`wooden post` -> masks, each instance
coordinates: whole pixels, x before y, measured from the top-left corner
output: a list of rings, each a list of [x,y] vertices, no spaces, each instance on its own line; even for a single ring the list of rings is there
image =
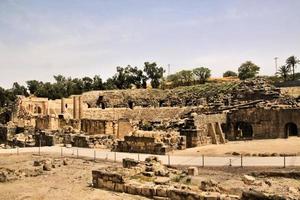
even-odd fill
[[[202,166],[204,169],[204,155],[202,155]]]
[[[241,153],[241,166],[243,169],[243,155]]]
[[[114,152],[114,162],[116,162],[116,152]]]
[[[283,158],[284,156],[284,168],[286,168],[286,155],[284,154]]]
[[[61,147],[61,158],[63,155],[63,147]]]
[[[77,159],[79,156],[79,151],[77,147]]]
[[[94,150],[94,161],[96,161],[96,150]]]
[[[170,167],[170,154],[168,154],[168,164]]]

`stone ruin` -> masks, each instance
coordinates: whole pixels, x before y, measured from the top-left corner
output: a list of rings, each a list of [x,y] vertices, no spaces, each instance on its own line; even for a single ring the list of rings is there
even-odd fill
[[[156,153],[163,154],[176,149],[182,149],[211,144],[222,144],[229,140],[280,138],[286,138],[290,136],[300,136],[300,114],[299,103],[296,98],[285,95],[289,89],[285,88],[283,94],[280,89],[273,86],[263,79],[253,79],[238,82],[209,84],[183,87],[163,90],[157,89],[141,89],[86,92],[80,95],[73,95],[68,98],[53,100],[31,96],[27,98],[20,96],[17,100],[10,113],[6,111],[0,114],[0,119],[3,123],[0,127],[0,142],[13,146],[22,146],[68,144],[81,147],[100,148],[105,147],[120,151]],[[133,131],[145,131],[160,132],[157,134],[143,134],[133,135]],[[168,142],[169,134],[175,132],[180,133],[170,137],[177,141]]]
[[[227,194],[221,191],[217,192],[209,191],[207,187],[218,187],[214,185],[205,184],[206,188],[202,186],[199,187],[189,184],[189,175],[197,175],[197,168],[192,168],[188,171],[184,171],[168,167],[161,164],[157,157],[149,157],[143,162],[136,161],[132,159],[123,159],[123,167],[111,167],[92,171],[93,187],[118,192],[122,192],[130,194],[143,196],[154,199],[173,200],[177,200],[188,199],[192,200],[207,199],[227,199],[229,200],[240,199],[239,196]],[[179,183],[179,179],[186,179],[186,184]]]
[[[115,151],[123,152],[142,153],[159,154],[163,155],[173,150],[181,149],[185,149],[186,145],[186,140],[185,136],[180,136],[180,132],[174,132],[152,131],[145,131],[137,130],[124,137],[124,140],[119,140],[116,147]]]

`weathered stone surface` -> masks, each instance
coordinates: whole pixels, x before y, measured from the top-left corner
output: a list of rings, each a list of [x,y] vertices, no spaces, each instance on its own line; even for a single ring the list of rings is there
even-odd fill
[[[47,163],[46,162],[43,166],[43,170],[46,171],[51,171],[51,164]]]
[[[252,176],[247,175],[243,175],[242,178],[243,182],[246,184],[250,185],[255,183],[256,179]]]
[[[188,170],[188,175],[193,176],[197,176],[198,174],[198,168],[196,167],[189,167]]]

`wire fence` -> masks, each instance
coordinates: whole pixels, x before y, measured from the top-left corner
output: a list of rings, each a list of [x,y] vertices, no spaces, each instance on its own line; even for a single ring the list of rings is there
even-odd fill
[[[34,147],[20,148],[18,147],[14,149],[1,149],[0,154],[3,153],[17,154],[26,153],[32,153],[40,155],[51,154],[58,154],[63,157],[86,158],[96,160],[106,160],[116,162],[120,162],[125,158],[129,158],[141,161],[145,160],[148,156],[157,156],[161,160],[163,164],[169,165],[184,166],[212,167],[232,166],[233,167],[259,167],[263,166],[276,167],[293,167],[300,166],[300,156],[294,156],[262,157],[252,157],[240,155],[241,156],[206,156],[202,155],[198,156],[182,156],[169,154],[165,155],[161,155],[143,154],[135,153],[113,152],[105,150],[71,147],[73,148],[59,147]]]

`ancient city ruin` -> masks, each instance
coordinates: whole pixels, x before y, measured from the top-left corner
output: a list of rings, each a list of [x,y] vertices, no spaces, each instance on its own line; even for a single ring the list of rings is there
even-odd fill
[[[223,144],[227,141],[260,139],[285,138],[292,136],[299,136],[299,119],[300,109],[296,98],[288,95],[286,88],[282,90],[268,83],[263,78],[231,83],[223,83],[216,87],[223,87],[222,90],[200,92],[193,86],[177,89],[164,90],[158,89],[140,89],[105,91],[92,91],[62,99],[50,100],[33,96],[27,97],[19,96],[10,112],[5,112],[1,114],[4,123],[1,127],[0,137],[2,142],[9,145],[30,146],[50,146],[58,144],[70,144],[77,147],[98,148],[108,148],[122,152],[148,153],[153,154],[165,154],[171,151],[212,144]]]

